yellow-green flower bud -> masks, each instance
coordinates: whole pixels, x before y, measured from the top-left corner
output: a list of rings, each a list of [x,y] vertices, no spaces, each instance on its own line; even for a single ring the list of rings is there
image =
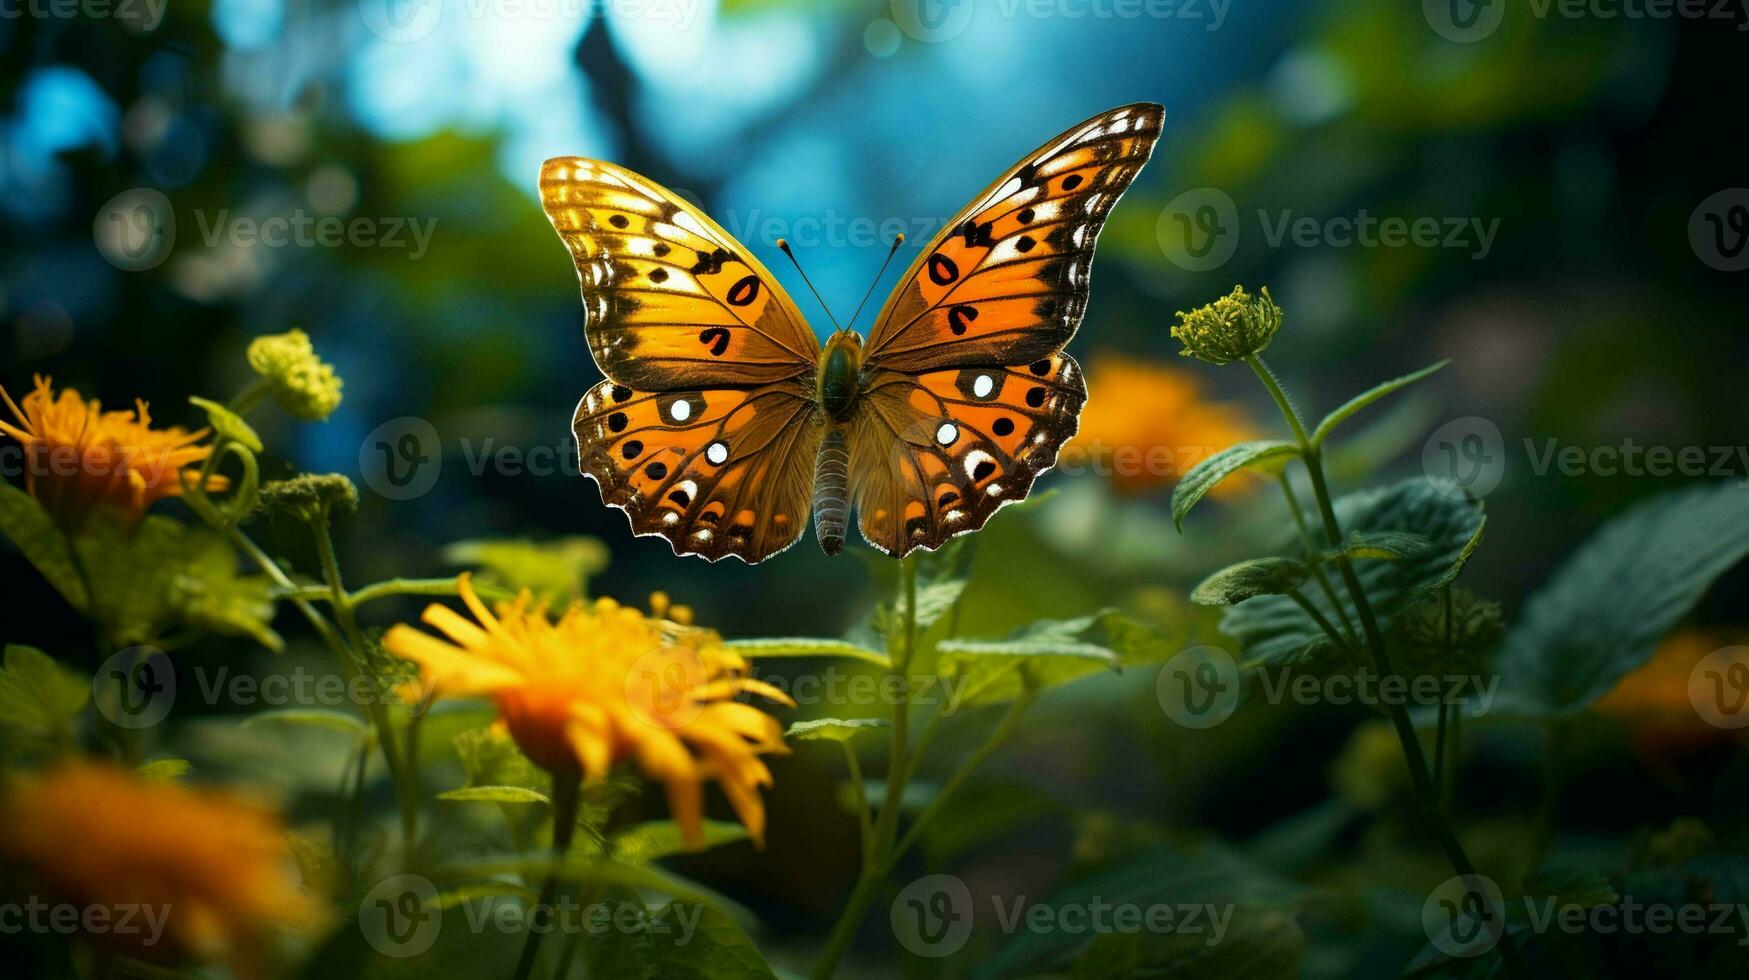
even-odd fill
[[[314,523],[335,512],[353,512],[358,506],[358,494],[354,485],[346,476],[339,474],[302,474],[290,479],[269,482],[261,487],[258,499],[258,508],[267,514],[290,516],[302,521]]]
[[[1273,301],[1266,286],[1256,298],[1248,295],[1242,286],[1235,286],[1230,294],[1188,313],[1178,312],[1179,323],[1171,329],[1171,335],[1183,345],[1182,356],[1193,356],[1213,364],[1222,365],[1260,353],[1270,344],[1282,324],[1282,311]]]
[[[332,367],[317,356],[306,333],[295,329],[285,333],[264,336],[252,341],[247,350],[247,358],[251,367],[269,383],[274,398],[283,409],[295,417],[309,421],[322,421],[339,406],[342,396],[342,382]]]

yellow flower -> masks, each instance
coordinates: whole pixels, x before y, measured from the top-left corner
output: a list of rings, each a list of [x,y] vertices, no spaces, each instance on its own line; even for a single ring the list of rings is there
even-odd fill
[[[79,908],[85,936],[120,953],[153,963],[224,960],[238,976],[259,975],[266,944],[277,927],[311,927],[322,921],[321,905],[299,886],[283,826],[275,814],[257,805],[219,793],[190,790],[172,781],[149,780],[106,765],[77,761],[55,770],[12,778],[0,803],[0,856],[23,869],[42,890],[42,902]]]
[[[255,338],[247,348],[246,357],[251,367],[266,380],[276,401],[292,416],[308,421],[323,421],[338,407],[342,399],[343,383],[332,366],[318,358],[308,335],[295,329],[284,333]]]
[[[1171,336],[1183,345],[1182,356],[1192,356],[1216,365],[1223,365],[1260,353],[1267,348],[1282,325],[1283,315],[1265,286],[1255,298],[1237,284],[1231,293],[1193,311],[1177,313],[1179,324],[1171,328]]]
[[[711,631],[693,627],[686,607],[669,608],[659,593],[652,617],[608,599],[573,604],[555,622],[525,589],[516,601],[499,604],[495,615],[479,599],[466,573],[458,579],[460,595],[473,620],[444,605],[429,605],[422,619],[448,640],[402,624],[390,629],[383,642],[389,651],[418,665],[425,681],[440,696],[486,696],[495,702],[502,723],[529,759],[552,773],[601,779],[619,762],[632,762],[645,776],[666,785],[670,806],[688,844],[702,842],[702,783],[714,778],[754,840],[763,842],[764,811],[759,789],[772,781],[760,753],[786,752],[777,720],[734,697],[746,691],[794,706],[783,692],[746,676],[747,664]]]
[[[1209,400],[1201,380],[1189,371],[1160,363],[1105,352],[1093,357],[1088,370],[1089,401],[1082,417],[1079,433],[1064,450],[1064,468],[1084,468],[1108,477],[1120,492],[1142,492],[1173,483],[1203,458],[1236,443],[1255,438],[1255,430],[1241,407]],[[1215,492],[1237,486],[1238,481],[1226,481]]]
[[[197,445],[210,430],[187,431],[179,427],[153,430],[146,404],[137,400],[134,411],[102,412],[100,402],[84,400],[76,390],[68,388],[55,397],[48,377],[36,376],[34,389],[18,404],[0,386],[0,397],[13,415],[14,424],[0,419],[0,431],[25,446],[27,488],[66,530],[77,530],[99,504],[114,507],[130,526],[158,499],[181,495],[184,472],[192,482],[199,475],[190,469],[205,461],[212,451],[210,445]],[[215,474],[206,483],[209,490],[223,489],[227,481]]]

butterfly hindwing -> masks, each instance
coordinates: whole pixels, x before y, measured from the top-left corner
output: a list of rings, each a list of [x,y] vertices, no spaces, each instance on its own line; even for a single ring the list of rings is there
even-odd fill
[[[1026,498],[1037,475],[1052,466],[1062,445],[1075,434],[1086,391],[1078,364],[1065,354],[1054,354],[1025,365],[957,368],[913,374],[880,370],[869,376],[859,411],[851,421],[849,441],[853,464],[852,493],[862,534],[871,545],[896,556],[918,547],[933,550],[952,536],[979,529],[1000,506]]]
[[[644,390],[754,385],[812,374],[820,349],[813,332],[769,271],[741,244],[697,208],[649,180],[613,164],[577,157],[547,159],[541,170],[540,187],[543,209],[572,254],[583,291],[586,337],[598,366],[609,379]]]
[[[1111,109],[1068,130],[1010,168],[948,223],[914,260],[878,316],[866,347],[868,362],[875,367],[914,372],[954,366],[1028,363],[1061,350],[1077,328],[1086,307],[1095,241],[1109,211],[1144,166],[1161,131],[1164,112],[1161,106],[1143,103]]]
[[[815,458],[821,435],[810,388],[795,381],[745,388],[644,392],[608,379],[592,388],[580,402],[573,419],[583,472],[599,484],[604,501],[625,510],[637,535],[658,534],[668,539],[677,555],[698,554],[712,561],[731,555],[753,564],[795,543],[807,524]]]

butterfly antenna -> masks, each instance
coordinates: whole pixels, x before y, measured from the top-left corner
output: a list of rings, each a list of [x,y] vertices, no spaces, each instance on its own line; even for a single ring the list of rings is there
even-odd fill
[[[829,308],[795,257],[786,239],[779,238],[776,243],[780,249],[790,260],[828,316],[835,329],[842,329],[838,325]]]
[[[881,280],[893,256],[904,241],[905,237],[902,233],[897,234],[881,267],[852,316],[849,324],[853,325],[871,296],[876,286]]]

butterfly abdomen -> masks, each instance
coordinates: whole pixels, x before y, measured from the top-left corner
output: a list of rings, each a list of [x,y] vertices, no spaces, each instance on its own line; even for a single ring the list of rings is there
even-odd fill
[[[848,491],[848,474],[849,464],[846,429],[845,425],[829,423],[817,453],[813,507],[816,536],[823,551],[828,555],[838,555],[844,547],[849,506]]]

